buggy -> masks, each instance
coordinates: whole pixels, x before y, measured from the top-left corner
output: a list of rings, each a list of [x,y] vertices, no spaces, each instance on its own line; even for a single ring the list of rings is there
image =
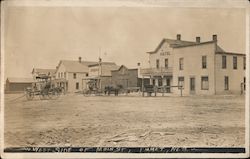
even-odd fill
[[[47,99],[54,99],[58,98],[61,93],[62,95],[63,89],[62,87],[55,87],[55,83],[54,85],[53,81],[50,76],[39,76],[37,77],[36,78],[36,82],[32,83],[32,87],[28,87],[25,89],[25,93],[26,97],[28,100],[32,100],[35,96],[40,96],[38,97],[42,100]]]

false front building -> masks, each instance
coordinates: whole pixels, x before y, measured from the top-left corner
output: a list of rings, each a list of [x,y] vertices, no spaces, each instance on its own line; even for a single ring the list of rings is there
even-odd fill
[[[145,77],[150,77],[150,84],[158,86],[183,86],[183,94],[232,94],[230,93],[240,94],[244,90],[245,76],[245,71],[246,63],[245,54],[237,53],[227,52],[217,45],[217,36],[213,35],[212,41],[201,42],[200,37],[196,37],[196,42],[180,40],[182,35],[178,34],[176,39],[163,39],[154,51],[148,52],[149,56],[150,68],[141,69],[141,74]],[[168,92],[179,93],[180,91],[178,87],[171,87]]]
[[[111,85],[111,72],[112,70],[116,70],[120,67],[113,62],[102,62],[100,58],[100,61],[97,63],[89,65],[88,68],[89,76],[84,78],[83,81],[84,79],[87,83],[85,90],[89,88],[89,83],[94,84],[94,87],[104,90],[105,86]]]
[[[126,89],[132,88],[136,88],[137,87],[141,89],[142,83],[142,78],[140,78],[139,69],[140,68],[130,68],[130,69],[123,65],[119,67],[119,69],[111,71],[112,77],[112,84],[119,85]],[[144,79],[143,83],[146,85],[149,84],[149,79],[145,78]],[[138,66],[140,65],[138,62]]]

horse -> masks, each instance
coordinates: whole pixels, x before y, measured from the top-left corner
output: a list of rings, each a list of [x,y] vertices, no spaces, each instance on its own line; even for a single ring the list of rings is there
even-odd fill
[[[111,95],[109,94],[114,93],[115,97],[116,95],[117,97],[120,90],[121,88],[122,90],[122,85],[108,85],[104,87],[104,92],[106,96],[106,94]]]

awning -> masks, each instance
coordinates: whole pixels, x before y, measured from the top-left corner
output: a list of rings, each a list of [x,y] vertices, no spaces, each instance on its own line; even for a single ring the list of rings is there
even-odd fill
[[[98,76],[92,76],[90,77],[84,77],[83,80],[96,80],[101,78]]]

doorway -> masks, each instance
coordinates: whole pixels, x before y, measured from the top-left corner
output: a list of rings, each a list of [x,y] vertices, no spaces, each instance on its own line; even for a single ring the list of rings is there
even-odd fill
[[[195,77],[190,77],[190,94],[195,94]]]
[[[167,89],[166,87],[166,92],[168,93],[172,92],[170,90],[170,84],[171,86],[170,82],[170,78],[166,78],[166,83]]]

